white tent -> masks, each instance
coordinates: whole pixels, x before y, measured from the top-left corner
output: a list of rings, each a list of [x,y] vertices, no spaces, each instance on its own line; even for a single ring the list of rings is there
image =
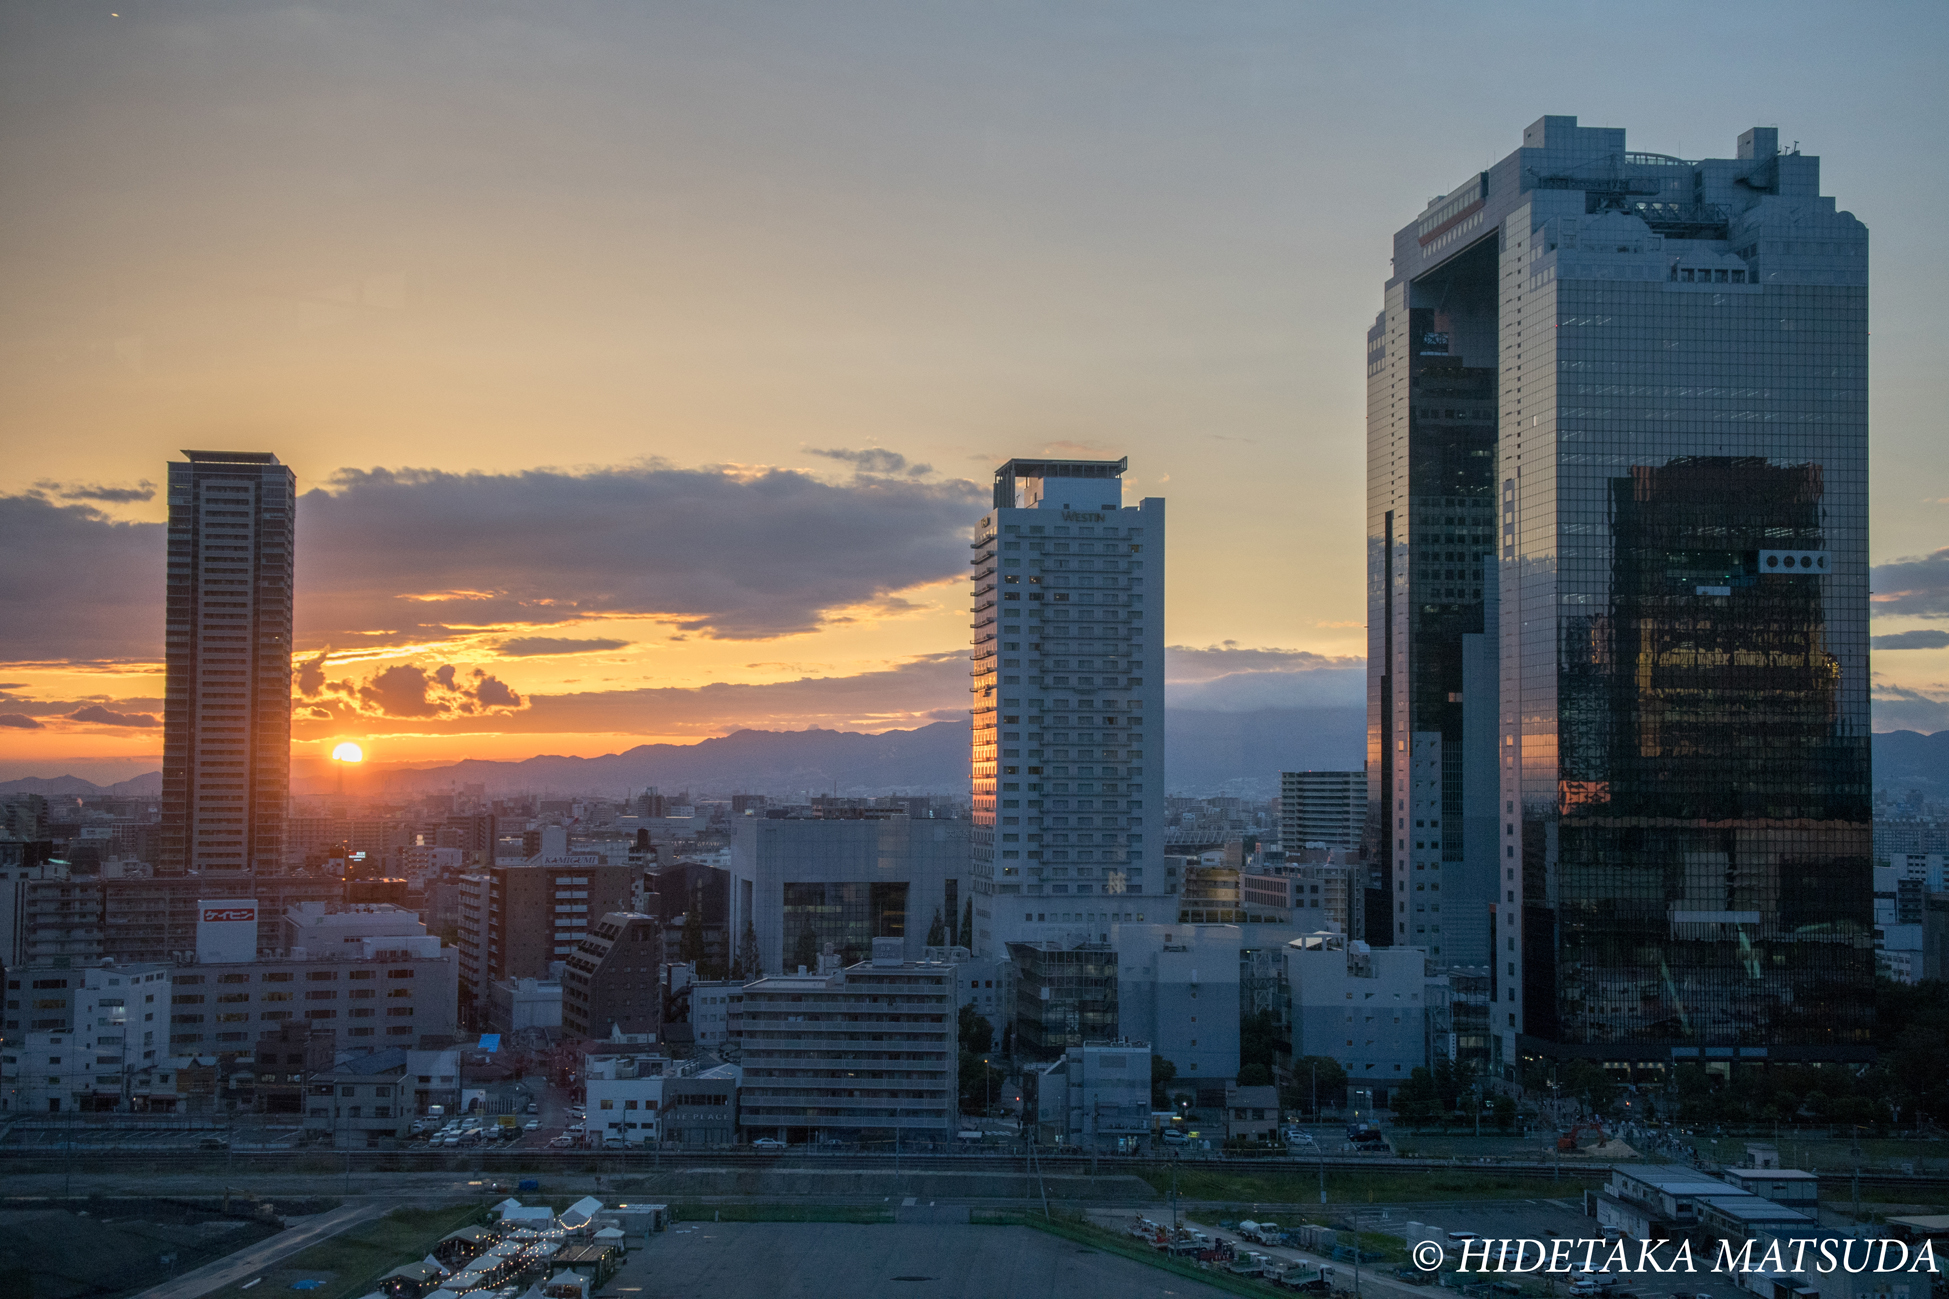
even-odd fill
[[[592,1197],[584,1197],[567,1208],[560,1216],[560,1220],[563,1225],[571,1228],[578,1227],[588,1222],[605,1207],[602,1202]]]

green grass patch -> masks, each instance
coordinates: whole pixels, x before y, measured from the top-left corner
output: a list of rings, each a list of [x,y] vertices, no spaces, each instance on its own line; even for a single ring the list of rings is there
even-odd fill
[[[1325,1181],[1328,1202],[1321,1206],[1319,1173],[1277,1170],[1216,1170],[1180,1168],[1175,1175],[1180,1199],[1283,1205],[1317,1214],[1334,1208],[1373,1203],[1579,1196],[1585,1188],[1601,1185],[1601,1175],[1595,1170],[1566,1170],[1561,1180],[1551,1181],[1497,1174],[1494,1170],[1457,1169],[1426,1172],[1328,1172]],[[1162,1195],[1170,1195],[1173,1169],[1164,1164],[1137,1167],[1134,1172]]]
[[[253,1288],[265,1299],[273,1299],[270,1292],[287,1290],[293,1280],[305,1277],[324,1277],[324,1286],[304,1293],[307,1299],[353,1299],[372,1290],[379,1277],[401,1265],[422,1259],[442,1237],[483,1217],[479,1205],[425,1209],[401,1209],[313,1245],[265,1271],[263,1285]],[[240,1285],[232,1285],[214,1293],[225,1297],[243,1294]]]
[[[739,1202],[722,1204],[690,1202],[671,1204],[673,1221],[694,1223],[725,1222],[801,1222],[874,1224],[895,1222],[894,1210],[885,1204],[859,1205],[833,1204],[758,1204]]]

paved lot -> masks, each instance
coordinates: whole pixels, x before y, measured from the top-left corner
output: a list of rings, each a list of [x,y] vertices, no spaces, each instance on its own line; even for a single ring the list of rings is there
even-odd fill
[[[388,1210],[383,1204],[355,1203],[306,1219],[295,1220],[286,1230],[254,1245],[196,1269],[166,1283],[139,1293],[133,1299],[191,1299],[245,1280],[313,1244],[336,1235],[363,1222],[382,1216]]]
[[[633,1251],[627,1264],[603,1290],[604,1299],[992,1299],[1147,1299],[1204,1299],[1227,1293],[1127,1259],[1101,1253],[1026,1227],[899,1224],[686,1223],[655,1237],[649,1246]]]

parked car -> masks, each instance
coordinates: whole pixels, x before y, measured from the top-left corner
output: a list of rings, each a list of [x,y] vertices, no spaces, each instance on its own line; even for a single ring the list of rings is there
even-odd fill
[[[554,1148],[568,1148],[574,1144],[574,1139],[564,1133],[552,1139],[548,1143],[549,1147]]]
[[[523,1125],[522,1130],[526,1132],[533,1132],[539,1130],[540,1126],[539,1119],[531,1120]]]
[[[754,1151],[782,1151],[787,1148],[785,1142],[775,1138],[757,1138],[750,1143]]]

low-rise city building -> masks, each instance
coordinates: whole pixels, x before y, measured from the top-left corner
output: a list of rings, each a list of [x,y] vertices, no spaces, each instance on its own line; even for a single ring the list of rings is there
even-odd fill
[[[6,997],[10,1019],[17,1015],[37,1027],[8,1035],[0,1045],[0,1111],[38,1113],[112,1110],[133,1108],[137,1076],[169,1058],[170,967],[151,964],[122,965],[105,958],[91,965],[30,967],[6,970]]]
[[[1319,933],[1288,942],[1285,953],[1291,1008],[1292,1052],[1295,1058],[1311,1055],[1333,1058],[1346,1072],[1350,1085],[1375,1089],[1375,1103],[1384,1103],[1385,1090],[1408,1080],[1415,1068],[1429,1065],[1429,1043],[1426,1016],[1427,955],[1421,948],[1375,946],[1334,933]]]
[[[958,1014],[961,998],[955,966],[902,960],[903,941],[875,939],[873,961],[823,972],[770,977],[745,985],[741,1045],[744,1081],[739,1120],[746,1137],[777,1137],[794,1144],[830,1139],[894,1143],[902,1139],[950,1143],[958,1123]]]

